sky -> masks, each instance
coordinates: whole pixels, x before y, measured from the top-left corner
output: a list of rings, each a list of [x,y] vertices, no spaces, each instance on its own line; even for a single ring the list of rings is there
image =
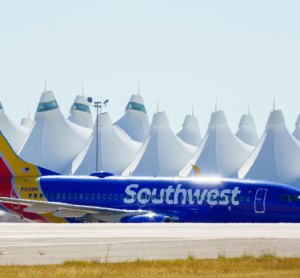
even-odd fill
[[[151,122],[159,101],[159,110],[166,112],[173,132],[178,132],[186,115],[191,114],[193,105],[195,115],[198,119],[202,135],[205,134],[217,98],[217,109],[224,110],[231,130],[236,133],[240,117],[248,112],[248,104],[254,118],[259,136],[263,133],[275,97],[276,109],[282,109],[288,128],[292,133],[300,108],[300,1],[254,0],[248,1],[184,0],[138,0],[82,1],[12,0],[0,2],[0,100],[8,116],[19,123],[23,117],[27,117],[29,107],[33,118],[47,78],[47,89],[53,91],[63,114],[67,117],[71,106],[77,94],[82,94],[82,83],[85,95],[100,100],[110,99],[107,108],[113,121],[117,120],[123,113],[130,96],[138,92],[138,83]],[[92,111],[95,118],[94,107]]]

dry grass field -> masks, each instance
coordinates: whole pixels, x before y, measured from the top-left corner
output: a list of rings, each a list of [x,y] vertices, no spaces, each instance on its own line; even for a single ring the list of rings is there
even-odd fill
[[[272,278],[279,277],[300,277],[300,258],[278,258],[274,256],[265,255],[264,257],[256,258],[249,256],[244,256],[240,258],[231,258],[227,259],[220,255],[218,259],[195,259],[191,254],[187,259],[183,260],[147,261],[142,261],[115,263],[93,261],[67,261],[63,264],[59,265],[14,266],[0,266],[0,277],[8,277],[29,278],[36,277],[47,278],[80,277],[103,278],[110,277],[114,278],[121,277],[131,277],[148,278],[163,277],[167,278],[186,277],[202,277],[206,278],[211,277],[268,277]]]

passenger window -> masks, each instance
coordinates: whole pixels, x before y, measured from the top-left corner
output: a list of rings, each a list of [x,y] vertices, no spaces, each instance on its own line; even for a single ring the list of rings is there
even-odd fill
[[[232,197],[230,196],[228,196],[229,203],[231,201]]]
[[[204,200],[207,201],[207,196],[205,196]]]
[[[100,200],[101,198],[100,194],[97,194],[97,200]]]
[[[240,196],[240,201],[243,202],[244,202],[244,196]]]
[[[147,200],[150,200],[150,195],[147,195]]]
[[[164,201],[166,201],[166,195],[164,195],[163,198]]]
[[[135,193],[134,198],[135,201],[137,197],[137,196]]]
[[[51,193],[50,198],[53,199],[54,199],[54,193]]]
[[[66,194],[64,193],[63,192],[62,197],[63,200],[66,199]]]
[[[222,201],[225,201],[225,196],[223,196],[222,199]]]
[[[246,198],[246,202],[250,202],[250,196],[247,196]]]
[[[124,196],[125,195],[121,194],[120,199],[123,200],[124,200]]]
[[[234,201],[238,201],[238,197],[236,196],[235,195]]]
[[[214,201],[214,197],[212,195],[210,198],[211,201]]]
[[[201,199],[201,195],[198,196],[198,201],[202,200]]]
[[[114,196],[114,200],[117,200],[118,199],[118,195],[116,193]]]
[[[184,197],[185,196],[181,195],[180,200],[183,201]]]
[[[152,195],[152,200],[156,199],[155,198],[155,195]]]
[[[172,200],[172,195],[169,195],[169,200]]]
[[[291,195],[290,194],[289,199],[291,202],[296,201],[297,201],[297,196],[293,195]]]
[[[48,196],[49,196],[47,192],[45,195],[46,200],[47,198],[48,200]]]
[[[43,193],[42,195],[41,193],[39,198],[43,198]]]
[[[30,200],[32,198],[32,194],[30,192],[29,197]]]
[[[88,192],[85,196],[85,199],[88,200],[89,199],[89,195]]]
[[[103,194],[102,197],[103,200],[106,200],[106,194]],[[129,196],[129,195],[128,194],[128,196]]]
[[[109,194],[108,197],[109,200],[113,199],[112,198],[112,194]],[[135,194],[135,196],[136,196],[136,195]]]
[[[73,195],[73,199],[76,200],[77,200],[77,193],[76,193]]]
[[[34,197],[35,200],[37,198],[37,194],[35,192]]]
[[[71,200],[72,198],[72,194],[70,192],[68,195],[68,199]]]
[[[130,195],[127,195],[126,198],[128,201],[130,199]]]
[[[186,201],[189,202],[189,196],[186,196]]]
[[[79,194],[79,199],[82,200],[83,198],[83,193]]]
[[[159,201],[161,199],[161,195],[158,195],[157,198]]]
[[[95,198],[95,194],[92,194],[91,196],[91,200],[94,200]]]
[[[195,203],[196,200],[196,197],[194,195],[192,199]]]
[[[56,198],[56,199],[60,199],[60,193],[57,193]]]

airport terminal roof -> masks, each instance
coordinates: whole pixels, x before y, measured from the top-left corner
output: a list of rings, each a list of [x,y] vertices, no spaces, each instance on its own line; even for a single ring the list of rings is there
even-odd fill
[[[7,116],[1,103],[0,104],[0,129],[3,134],[15,152],[18,153],[18,152],[22,146],[25,141],[27,135],[29,131],[29,128],[25,127],[14,122],[11,118]]]
[[[179,174],[181,176],[188,176],[195,175],[191,164],[198,166],[201,174],[207,176],[215,176],[230,177],[234,175],[247,159],[254,148],[244,143],[234,135],[228,127],[227,120],[223,111],[216,111],[212,113],[207,132],[197,150],[192,157],[186,164]]]
[[[299,113],[297,120],[295,124],[295,128],[292,134],[299,142],[300,140],[300,115]]]
[[[186,115],[184,122],[181,129],[175,134],[180,138],[180,139],[189,144],[197,147],[199,146],[202,140],[202,138],[200,130],[197,119],[194,115]]]
[[[169,122],[165,113],[166,112],[158,112],[154,114],[148,137],[136,156],[123,173],[124,176],[134,175],[135,176],[176,176],[189,159],[196,149],[197,148],[184,142],[174,134],[170,127]]]
[[[147,114],[142,97],[138,94],[139,95],[132,95],[130,100],[126,107],[124,115],[119,118],[114,124],[122,129],[129,135],[131,139],[142,143],[145,142],[147,136],[149,132],[149,122]]]
[[[71,108],[69,112],[68,120],[80,126],[87,128],[93,128],[93,121],[89,105],[85,96],[83,95],[77,95]]]
[[[62,114],[52,91],[45,91],[41,96],[37,111],[35,115],[34,122],[26,141],[19,152],[21,158],[31,163],[62,174],[66,168],[82,149],[93,130],[81,127],[67,120]]]
[[[142,143],[134,141],[118,128],[113,125],[110,118],[109,113],[105,112],[98,115],[98,171],[105,171],[110,172],[116,175],[120,175],[122,172],[129,164],[135,156],[142,144]],[[65,174],[86,175],[96,171],[96,141],[97,127],[95,123],[93,131],[85,146],[78,155],[72,162],[66,170]]]
[[[259,140],[256,129],[253,117],[252,117],[249,112],[248,114],[242,115],[239,125],[239,127],[235,135],[241,140],[245,143],[247,144],[255,147],[258,144]]]
[[[263,135],[252,154],[238,172],[238,178],[254,179],[258,180],[259,179],[279,182],[291,185],[294,185],[300,177],[300,143],[289,132],[286,127],[284,118],[281,110],[274,110],[270,112],[268,121]]]

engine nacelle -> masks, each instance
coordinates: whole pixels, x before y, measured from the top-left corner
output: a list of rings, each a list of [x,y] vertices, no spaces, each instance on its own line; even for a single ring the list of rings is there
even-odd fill
[[[152,214],[138,215],[127,218],[126,218],[121,222],[130,223],[161,223],[161,222],[165,223],[174,222],[174,219],[171,217],[166,215],[158,214],[150,213]]]

